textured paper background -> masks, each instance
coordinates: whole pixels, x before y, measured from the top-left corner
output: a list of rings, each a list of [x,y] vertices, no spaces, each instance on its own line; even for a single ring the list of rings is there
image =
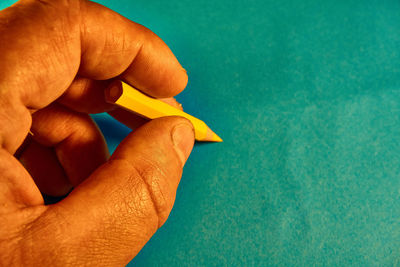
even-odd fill
[[[150,28],[167,42],[187,70],[190,78],[188,88],[179,98],[186,111],[206,121],[225,141],[221,144],[197,144],[185,170],[171,217],[132,262],[130,266],[211,266],[238,265],[245,266],[400,266],[400,3],[396,1],[319,1],[283,0],[216,1],[162,0],[153,1],[135,0],[103,0],[99,2]],[[129,131],[106,116],[97,114],[96,119],[105,133],[112,150]]]

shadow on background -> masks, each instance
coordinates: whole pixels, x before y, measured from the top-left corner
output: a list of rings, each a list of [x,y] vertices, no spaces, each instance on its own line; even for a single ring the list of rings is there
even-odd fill
[[[113,153],[116,148],[121,141],[131,132],[131,129],[114,119],[106,113],[97,114],[91,115],[95,121],[102,132],[106,140],[110,153]]]

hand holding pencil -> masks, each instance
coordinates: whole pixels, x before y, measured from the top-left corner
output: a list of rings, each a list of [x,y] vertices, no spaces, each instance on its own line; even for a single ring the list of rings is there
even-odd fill
[[[110,266],[127,264],[166,220],[174,202],[176,190],[182,174],[182,169],[192,149],[196,130],[185,116],[160,118],[148,122],[105,101],[104,93],[114,78],[123,80],[147,95],[157,98],[174,96],[185,88],[188,76],[167,46],[151,31],[98,4],[82,0],[67,1],[55,0],[30,1],[26,0],[18,3],[0,13],[0,138],[1,142],[0,159],[0,236],[0,265],[92,265],[101,263]],[[88,114],[98,112],[108,112],[138,128],[125,139],[110,157],[102,134]],[[63,196],[69,192],[68,196],[56,204],[45,206],[41,193],[56,196]],[[206,133],[202,138],[217,138]]]
[[[155,99],[140,92],[136,89],[121,81],[114,81],[105,92],[105,97],[107,102],[116,104],[123,108],[147,119],[153,119],[171,116],[179,116],[188,119],[193,125],[195,133],[195,139],[199,141],[222,142],[222,139],[216,134],[202,121],[186,113],[179,109],[160,100]]]

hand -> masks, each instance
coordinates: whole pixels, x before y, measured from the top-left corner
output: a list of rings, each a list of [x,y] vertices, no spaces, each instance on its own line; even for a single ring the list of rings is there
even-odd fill
[[[194,141],[193,127],[185,118],[170,117],[154,120],[143,125],[143,120],[105,103],[103,93],[113,78],[122,79],[146,93],[155,97],[171,97],[183,90],[187,83],[187,75],[167,46],[151,31],[124,18],[103,6],[85,0],[23,0],[0,13],[0,252],[0,265],[54,266],[59,265],[124,265],[133,258],[161,225],[165,222],[172,207],[184,164],[191,151]],[[124,140],[110,158],[102,135],[88,113],[107,111],[133,128],[139,127]],[[40,191],[52,195],[64,195],[69,191],[74,188],[66,198],[56,204],[45,206]]]

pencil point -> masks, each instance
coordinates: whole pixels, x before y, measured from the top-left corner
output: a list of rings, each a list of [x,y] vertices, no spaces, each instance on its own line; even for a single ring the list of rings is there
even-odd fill
[[[213,140],[215,142],[223,142],[223,141],[218,135],[214,133]]]
[[[198,141],[214,142],[223,142],[223,140],[209,128],[208,127],[207,136],[203,139],[202,139]]]

